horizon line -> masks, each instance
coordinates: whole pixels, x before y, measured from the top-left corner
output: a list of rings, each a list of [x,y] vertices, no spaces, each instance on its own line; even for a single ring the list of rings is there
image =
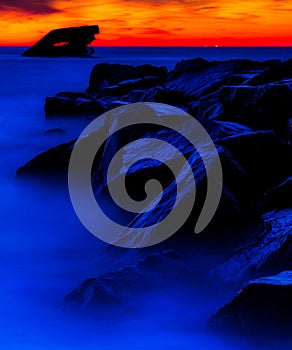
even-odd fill
[[[113,47],[118,48],[147,48],[145,47],[152,48],[292,48],[292,45],[98,45],[100,46],[95,45],[91,45],[91,47],[96,48],[109,48]],[[35,44],[1,44],[0,42],[0,47],[30,47],[34,45]]]

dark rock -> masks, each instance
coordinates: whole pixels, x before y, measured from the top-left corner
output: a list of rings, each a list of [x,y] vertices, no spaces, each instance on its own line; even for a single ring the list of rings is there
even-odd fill
[[[89,86],[85,92],[95,97],[99,97],[104,95],[104,89],[109,85],[113,85],[117,83],[117,77],[121,77],[120,81],[128,79],[126,74],[123,73],[128,71],[133,67],[129,65],[115,64],[106,63],[102,63],[95,65],[90,75]]]
[[[123,147],[123,160],[124,164],[121,170],[121,174],[125,173],[129,179],[129,184],[128,189],[135,195],[144,193],[144,184],[146,180],[151,178],[151,174],[163,181],[165,188],[169,186],[169,196],[174,195],[176,184],[172,182],[174,177],[160,164],[172,160],[173,155],[163,149],[156,150],[155,155],[162,162],[159,164],[148,159],[136,164],[135,166],[128,167],[127,162],[134,158],[139,159],[145,152],[145,138],[152,138],[162,140],[178,149],[189,160],[196,178],[201,185],[203,191],[206,172],[200,157],[193,147],[183,136],[164,128],[155,128],[152,130],[148,125],[147,130],[144,125],[132,127],[110,137],[105,145],[101,162],[93,172],[94,188],[97,195],[108,183],[107,171],[108,165],[114,155]],[[229,206],[225,213],[231,216],[233,203],[235,212],[240,212],[241,205],[245,206],[250,201],[249,192],[246,187],[246,175],[244,171],[229,153],[219,147],[218,150],[221,155],[221,160],[224,164],[224,173],[225,183],[224,192],[229,200]],[[202,123],[215,142],[223,139],[231,135],[250,134],[250,129],[234,123],[203,120]],[[188,181],[193,181],[193,178],[189,178],[182,175],[181,179],[185,184],[185,195],[188,191],[189,185]],[[135,140],[139,140],[134,147],[128,144]],[[211,155],[207,154],[207,159],[210,159],[210,167],[212,162]],[[114,119],[117,126],[119,121],[118,116]],[[186,136],[191,130],[184,130]],[[162,205],[161,212],[165,209]],[[242,186],[237,186],[239,182]]]
[[[82,57],[91,56],[94,52],[93,48],[88,46],[91,42],[95,40],[95,34],[99,34],[99,27],[96,25],[92,26],[88,26],[65,28],[52,30],[33,46],[23,53],[22,56],[52,57],[67,56],[73,56]]]
[[[227,85],[230,86],[235,86],[248,85],[248,83],[252,78],[257,76],[259,73],[259,71],[253,71],[249,72],[245,72],[237,74],[232,74],[229,78]]]
[[[148,90],[133,90],[128,94],[124,96],[121,97],[121,101],[122,101],[127,104],[128,103],[144,102],[143,98],[146,92],[147,93],[149,91],[159,88],[158,89],[161,87],[156,87]],[[151,100],[148,102],[156,102]]]
[[[218,92],[216,92],[202,97],[194,102],[191,102],[187,104],[188,108],[187,109],[188,113],[200,120],[207,119],[215,119],[224,120],[224,110],[221,102],[219,98]]]
[[[292,145],[292,118],[288,120],[287,136],[288,144],[291,145]]]
[[[107,63],[102,63],[95,66],[92,71],[90,78],[89,85],[86,91],[89,94],[95,97],[101,97],[107,94],[105,88],[109,86],[113,86],[117,85],[122,82],[131,80],[140,79],[147,77],[153,77],[161,79],[166,79],[167,73],[167,67],[158,67],[147,64],[141,65],[136,67],[128,65],[113,64]]]
[[[190,278],[191,272],[187,266],[186,262],[174,251],[167,251],[147,256],[133,265],[127,266],[121,269],[104,274],[96,278],[90,278],[86,280],[78,287],[65,297],[65,303],[68,305],[97,306],[99,307],[104,305],[116,303],[131,304],[134,298],[154,288],[159,288],[162,282],[166,288],[186,278]]]
[[[245,246],[238,249],[232,257],[213,271],[213,275],[217,276],[226,281],[241,281],[251,275],[256,276],[263,273],[276,273],[280,272],[282,268],[287,269],[292,268],[292,208],[279,211],[273,211],[262,216],[262,223],[258,230],[251,239],[247,242]]]
[[[95,306],[115,303],[120,302],[125,302],[127,294],[134,293],[135,292],[128,289],[135,287],[136,290],[138,282],[141,282],[142,276],[139,271],[134,268],[125,268],[118,271],[112,272],[97,278],[90,278],[86,280],[78,287],[66,296],[64,300],[66,304],[74,305]]]
[[[267,277],[263,277],[246,283],[243,288],[235,298],[229,303],[220,309],[209,321],[209,326],[213,329],[231,332],[235,332],[254,337],[263,336],[266,338],[277,338],[280,336],[286,336],[291,337],[292,317],[292,271],[285,271],[275,276]]]
[[[256,130],[268,129],[272,129],[280,135],[283,139],[287,140],[288,134],[288,121],[291,117],[292,103],[292,80],[257,86],[226,86],[221,88],[221,101],[224,108],[224,115],[225,119],[233,121],[247,125]]]
[[[128,104],[129,103],[119,100],[112,100],[110,101],[106,101],[107,105],[107,109],[109,110],[123,106]],[[102,100],[101,100],[102,102],[104,101]]]
[[[223,170],[224,178],[224,184],[220,202],[215,216],[212,221],[214,225],[224,222],[226,226],[243,219],[249,210],[248,206],[250,202],[251,193],[246,184],[245,174],[231,156],[222,149],[218,148]],[[151,235],[155,229],[155,224],[160,221],[172,210],[173,200],[176,195],[176,200],[179,202],[189,196],[190,183],[195,179],[189,174],[181,173],[179,177],[174,182],[167,172],[162,169],[162,171],[159,177],[169,184],[165,186],[164,196],[164,200],[159,203],[156,210],[137,215],[131,223],[132,227],[147,227],[149,233],[144,235],[141,239],[145,239]],[[190,227],[193,230],[199,214],[205,200],[206,192],[206,171],[198,153],[196,152],[189,154],[186,151],[185,155],[188,159],[188,161],[192,168],[196,181],[196,200],[192,212],[182,230],[188,232]],[[150,174],[159,173],[160,168],[156,169],[154,165],[150,162],[141,164],[132,169],[129,173],[129,193],[139,193],[139,184],[145,184],[146,179],[150,177]],[[212,172],[212,155],[209,154],[208,165],[208,170]],[[177,182],[181,187],[181,191],[177,193]],[[139,153],[139,147],[134,151]],[[182,144],[182,140],[176,140]],[[144,186],[140,185],[140,191]],[[137,241],[140,238],[136,237]]]
[[[168,76],[168,80],[170,81],[175,79],[181,76],[182,74],[191,73],[197,72],[205,69],[210,67],[212,64],[208,61],[204,59],[200,58],[195,58],[197,59],[183,60],[181,61],[176,64],[173,70],[169,72]]]
[[[237,62],[237,68],[234,73],[242,74],[247,73],[251,73],[253,74],[257,72],[259,74],[275,66],[280,63],[281,63],[281,59],[272,59],[264,61],[256,61],[244,59],[240,59],[236,60],[231,60]]]
[[[248,82],[248,84],[254,86],[266,84],[276,82],[282,81],[283,80],[292,79],[292,59],[283,62],[279,61],[274,63],[270,69],[268,69],[254,77]]]
[[[224,118],[222,104],[220,99],[219,88],[236,80],[236,85],[242,84],[243,80],[247,81],[252,76],[259,73],[259,71],[266,69],[266,65],[251,61],[245,60],[235,60],[220,62],[216,61],[210,62],[200,59],[182,61],[175,66],[174,70],[169,73],[167,82],[164,86],[167,90],[181,95],[181,101],[170,103],[179,106],[186,106],[189,113],[197,118]]]
[[[176,74],[175,67],[174,72],[170,72],[168,82],[164,85],[167,89],[179,92],[193,101],[203,96],[204,95],[209,94],[219,89],[220,86],[226,85],[230,76],[237,65],[236,62],[208,63],[210,62],[205,63],[200,69],[193,69],[189,67],[189,63],[187,60],[182,66],[186,65],[186,69],[183,69],[183,67],[179,67],[180,74]]]
[[[121,96],[126,95],[133,90],[138,89],[145,90],[151,88],[160,84],[164,82],[163,81],[160,77],[153,77],[149,76],[147,77],[122,81],[117,84],[118,85],[109,86],[105,88],[105,92],[107,96]]]
[[[137,102],[152,102],[163,103],[171,105],[179,106],[179,107],[188,105],[191,99],[187,97],[182,93],[178,91],[173,91],[161,86],[157,86],[147,90],[133,90],[127,95],[122,98],[122,100],[132,103]]]
[[[96,116],[102,114],[106,109],[104,104],[100,101],[96,100],[89,95],[82,93],[65,92],[61,92],[54,97],[46,97],[45,107],[46,117],[55,116],[69,116],[80,115],[87,116],[94,115]]]
[[[123,133],[112,136],[107,142],[104,149],[98,155],[93,170],[93,187],[97,196],[106,187],[107,181],[106,174],[108,163],[113,155],[124,145],[136,139],[141,139],[140,148],[136,143],[135,150],[129,146],[125,146],[124,162],[126,163],[121,171],[126,171],[129,185],[128,190],[136,196],[143,196],[145,180],[156,177],[167,187],[166,198],[174,198],[176,185],[170,172],[164,167],[148,160],[131,167],[128,172],[127,164],[127,160],[131,160],[133,156],[143,154],[144,143],[143,138],[148,137],[153,138],[157,138],[171,144],[182,152],[189,160],[194,172],[197,181],[198,189],[198,194],[197,198],[203,203],[205,192],[205,188],[206,174],[204,166],[199,155],[183,136],[166,129],[147,129],[143,126],[125,130]],[[232,157],[221,148],[218,149],[224,169],[224,193],[218,213],[218,217],[222,220],[227,217],[235,219],[242,215],[245,210],[246,204],[250,199],[249,192],[246,187],[246,176],[242,169]],[[38,156],[23,167],[19,169],[18,174],[41,172],[52,172],[61,170],[65,171],[68,164],[74,142],[73,140],[72,143],[59,146],[48,151]],[[215,121],[204,121],[206,128],[214,140],[223,140],[226,136],[249,132],[248,128],[231,123]],[[189,181],[193,181],[193,178],[186,177],[182,174],[180,178],[185,185],[184,192],[180,194],[182,197],[188,193],[189,189]],[[165,204],[160,206],[156,218],[165,213],[170,209],[171,201],[166,200]],[[162,150],[158,151],[161,161],[171,160],[172,155]],[[141,218],[136,217],[136,222],[147,221],[145,217]],[[207,157],[210,161],[210,167],[212,164],[212,159],[208,153]],[[242,186],[237,186],[239,182]],[[157,151],[154,155],[158,156]],[[152,219],[156,217],[153,214]]]
[[[260,75],[272,67],[276,66],[276,65],[281,63],[281,60],[273,59],[275,60],[270,60],[262,62],[246,60],[238,60],[238,67],[230,77],[228,83],[228,85],[248,85],[251,80],[256,77]]]
[[[167,199],[165,205],[161,204],[156,216],[151,214],[147,220],[145,216],[134,218],[137,223],[158,218],[162,213],[166,214],[171,208],[171,198],[175,197],[176,185],[172,176],[161,164],[148,160],[136,164],[128,169],[127,162],[137,155],[138,160],[144,153],[144,137],[157,138],[171,144],[189,159],[197,182],[198,192],[198,200],[202,204],[205,198],[206,174],[205,168],[199,155],[183,136],[162,128],[146,129],[143,125],[130,128],[112,136],[108,139],[103,150],[99,153],[93,168],[93,187],[97,197],[108,183],[107,174],[107,167],[113,155],[124,146],[124,165],[120,172],[126,171],[130,192],[137,196],[143,196],[144,190],[144,184],[147,179],[153,178],[153,174],[163,181],[164,187],[168,189],[165,194]],[[233,157],[230,152],[218,147],[224,173],[224,190],[217,217],[222,221],[228,217],[233,221],[247,214],[252,209],[251,205],[254,201],[254,187],[250,185],[243,166]],[[231,135],[251,137],[250,129],[233,123],[210,120],[203,120],[203,124],[215,142],[221,142],[226,149],[231,149],[234,141],[230,141]],[[50,150],[31,161],[24,169],[28,172],[33,169],[51,168],[52,172],[59,166],[54,161],[56,152],[60,151],[64,158],[62,145],[60,148]],[[195,180],[181,174],[180,179],[184,185],[184,192],[180,194],[181,198],[188,194],[190,182]],[[162,163],[171,160],[172,155],[162,149],[155,152],[155,156],[159,156]],[[140,146],[136,143],[134,149],[127,143],[140,138]],[[212,168],[212,158],[209,153],[206,157],[210,162]],[[119,119],[115,117],[115,123],[119,123]],[[68,164],[69,160],[63,158],[64,162]],[[241,161],[243,160],[235,153],[236,157]],[[225,138],[230,143],[224,144]],[[253,163],[254,159],[249,166],[253,168]],[[195,219],[196,208],[192,219]],[[186,135],[191,130],[185,130]],[[71,153],[65,153],[68,158]],[[259,142],[259,138],[254,142]],[[238,140],[234,142],[241,143]]]
[[[234,75],[244,74],[246,75],[255,74],[269,66],[266,62],[262,63],[246,60],[215,61],[211,62],[201,59],[195,59],[193,60],[183,61],[179,62],[171,72],[169,72],[168,81],[165,87],[171,90],[179,91],[184,95],[192,98],[193,101],[203,96],[218,91],[221,86],[229,84],[232,79],[234,79]],[[240,84],[241,80],[237,83]]]
[[[51,134],[64,133],[65,131],[64,129],[57,127],[53,127],[55,128],[51,128],[45,131],[45,133],[46,135]]]
[[[286,180],[280,184],[276,186],[264,193],[262,208],[262,211],[269,211],[275,209],[281,209],[285,208],[292,207],[292,177],[291,177]]]
[[[202,124],[209,134],[214,142],[228,138],[233,136],[246,135],[251,134],[252,130],[246,126],[236,123],[232,122],[228,122],[217,120],[207,119],[203,118],[205,119],[200,119],[200,123]]]
[[[272,131],[257,131],[259,132],[244,133],[240,135],[231,136],[218,141],[220,145],[226,148],[245,171],[249,179],[250,184],[254,187],[254,195],[260,195],[264,192],[275,186],[286,179],[291,175],[291,168],[292,156],[290,147],[282,142]]]
[[[150,101],[175,105],[190,112],[200,120],[216,143],[223,163],[224,179],[223,195],[217,218],[222,214],[221,222],[225,218],[234,216],[234,220],[244,215],[259,215],[261,202],[264,194],[290,177],[291,149],[271,131],[251,132],[249,126],[263,128],[280,126],[281,120],[289,123],[290,97],[290,82],[257,86],[227,86],[221,87],[238,75],[258,74],[280,63],[273,61],[261,63],[243,60],[237,60],[222,62],[208,62],[201,59],[180,62],[168,75],[166,68],[147,65],[136,66],[103,63],[95,66],[92,72],[87,94],[73,93],[61,93],[52,99],[48,99],[46,108],[48,113],[74,113],[99,115],[106,110],[131,102]],[[170,143],[180,150],[190,161],[199,184],[198,191],[199,203],[203,201],[206,184],[206,173],[197,153],[184,139],[162,128],[135,126],[109,138],[97,158],[93,168],[93,184],[96,196],[103,190],[106,184],[105,177],[108,164],[114,154],[123,146],[129,142],[141,138],[141,145],[135,149],[125,146],[125,157],[126,161],[135,155],[143,155],[144,137],[158,138]],[[171,199],[175,190],[173,178],[167,174],[166,169],[152,161],[147,160],[131,168],[127,175],[129,179],[129,188],[134,196],[142,196],[144,187],[138,185],[149,179],[153,169],[162,178],[167,189],[166,199]],[[24,167],[27,173],[32,169],[59,169],[59,164],[55,160],[59,147],[38,156]],[[140,216],[133,219],[133,223],[140,224],[144,221],[155,219],[154,215],[150,217]],[[188,195],[190,179],[181,175],[185,185],[183,195]],[[282,101],[283,115],[276,118],[278,100]],[[171,201],[166,202],[166,206],[162,206],[156,217],[169,210]],[[65,154],[61,145],[60,152],[66,165],[69,161],[69,151]],[[147,89],[148,84],[156,84],[166,81],[164,85]],[[235,123],[229,120],[241,120],[243,125]],[[112,123],[119,124],[119,119],[114,119]],[[96,96],[101,96],[97,101]],[[164,154],[166,158],[170,155]]]
[[[17,175],[21,175],[42,174],[47,175],[45,174],[62,173],[66,173],[68,169],[69,162],[72,150],[76,141],[74,140],[69,142],[50,149],[49,150],[38,155],[30,161],[21,167],[17,171]]]

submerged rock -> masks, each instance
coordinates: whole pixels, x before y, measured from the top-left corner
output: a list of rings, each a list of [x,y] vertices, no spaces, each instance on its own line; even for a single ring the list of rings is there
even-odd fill
[[[213,329],[230,332],[235,332],[255,337],[262,336],[270,338],[281,336],[291,336],[292,320],[292,271],[285,271],[275,276],[265,277],[250,281],[243,286],[243,288],[235,298],[229,303],[220,309],[209,321],[209,326]]]
[[[22,56],[48,57],[71,56],[83,57],[90,56],[94,53],[94,49],[88,46],[91,42],[95,40],[95,34],[99,34],[99,27],[96,25],[92,26],[88,26],[65,28],[57,29],[53,30],[46,35],[39,41],[33,46],[23,53]]]
[[[192,276],[192,274],[187,265],[185,260],[174,251],[163,251],[163,252],[150,255],[139,261],[135,264],[107,273],[95,278],[91,278],[87,279],[83,282],[75,289],[64,298],[65,304],[70,305],[96,307],[117,303],[124,304],[131,304],[134,298],[154,288],[159,288],[163,282],[165,288],[166,288]]]
[[[30,161],[21,167],[17,171],[17,175],[31,175],[35,174],[50,175],[59,173],[66,174],[68,169],[69,162],[72,150],[76,141],[75,139],[70,142],[57,146],[46,151],[38,155]]]
[[[59,127],[52,127],[54,128],[50,128],[45,131],[45,133],[46,135],[53,134],[65,133],[65,130]]]

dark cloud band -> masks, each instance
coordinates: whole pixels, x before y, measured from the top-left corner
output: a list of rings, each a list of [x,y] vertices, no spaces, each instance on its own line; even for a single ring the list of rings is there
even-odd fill
[[[6,11],[10,9],[18,10],[32,14],[48,14],[58,12],[58,11],[54,6],[54,1],[52,0],[26,0],[28,1],[20,0],[1,0],[0,7],[0,11]]]

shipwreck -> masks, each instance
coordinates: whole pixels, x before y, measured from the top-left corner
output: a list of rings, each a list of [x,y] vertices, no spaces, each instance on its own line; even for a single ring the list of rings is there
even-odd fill
[[[58,57],[62,56],[79,57],[89,57],[93,55],[94,49],[90,45],[95,39],[95,34],[99,34],[99,27],[97,24],[92,26],[87,26],[64,28],[52,30],[34,45],[23,53],[22,56],[29,57]]]

